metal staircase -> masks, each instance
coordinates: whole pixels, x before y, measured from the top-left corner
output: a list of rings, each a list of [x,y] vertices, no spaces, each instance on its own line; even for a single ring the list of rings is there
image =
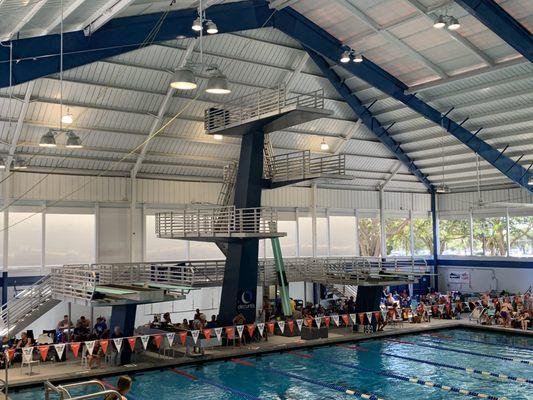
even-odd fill
[[[223,172],[223,182],[221,190],[218,197],[217,204],[220,206],[230,206],[233,202],[235,191],[235,185],[236,179],[238,162],[232,162],[224,167]]]
[[[61,302],[52,296],[52,280],[50,275],[47,275],[33,285],[19,293],[19,294],[2,306],[1,311],[1,320],[0,335],[9,335],[20,331]]]

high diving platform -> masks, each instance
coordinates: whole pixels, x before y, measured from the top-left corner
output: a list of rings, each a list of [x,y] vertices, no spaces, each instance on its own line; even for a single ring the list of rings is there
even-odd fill
[[[331,115],[332,111],[324,109],[324,94],[322,89],[303,94],[290,95],[283,84],[274,88],[264,89],[239,98],[225,104],[221,107],[212,107],[206,110],[204,126],[206,133],[210,135],[219,134],[231,136],[241,136],[251,131],[260,129],[265,133],[270,133]]]

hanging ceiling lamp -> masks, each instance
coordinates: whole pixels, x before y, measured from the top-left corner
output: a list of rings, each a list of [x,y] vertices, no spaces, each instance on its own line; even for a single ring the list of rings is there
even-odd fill
[[[223,135],[219,134],[214,134],[213,137],[214,139],[219,141],[223,140]]]
[[[202,21],[200,17],[197,17],[194,21],[192,27],[191,26],[192,30],[193,30],[197,32],[201,31],[203,27],[202,25]]]
[[[353,60],[355,63],[359,63],[363,62],[363,57],[361,53],[355,53]]]
[[[350,51],[346,50],[342,53],[340,60],[341,63],[348,63],[350,61],[350,57],[351,57]]]
[[[67,131],[66,133],[68,137],[67,139],[66,146],[68,148],[82,148],[83,146],[81,142],[81,140],[78,135],[77,135],[72,131]]]
[[[435,20],[433,26],[433,27],[437,29],[441,29],[445,27],[446,25],[446,20],[444,16],[443,15],[439,15]]]
[[[208,20],[206,24],[206,32],[209,34],[214,34],[218,33],[218,28],[216,24],[211,20]]]
[[[61,121],[64,125],[65,124],[69,125],[73,123],[73,116],[70,112],[68,107],[67,109],[67,113],[62,116]]]
[[[205,91],[212,94],[227,94],[232,93],[228,86],[227,77],[217,68],[212,68],[212,75],[209,77]]]
[[[449,23],[448,21],[447,29],[452,30],[456,30],[460,28],[460,24],[457,18],[452,16],[452,17],[449,18]]]
[[[321,150],[324,151],[328,151],[329,149],[329,145],[326,143],[324,138],[323,138],[321,143],[320,146]]]
[[[171,81],[170,86],[175,89],[186,90],[192,90],[198,87],[193,73],[190,69],[186,68],[178,68],[175,72],[173,76]]]
[[[54,147],[58,146],[56,144],[54,132],[50,130],[42,136],[40,140],[39,146],[42,147]]]

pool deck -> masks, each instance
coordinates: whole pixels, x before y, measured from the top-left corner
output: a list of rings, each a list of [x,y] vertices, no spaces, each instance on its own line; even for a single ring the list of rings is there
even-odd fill
[[[454,328],[465,328],[516,334],[533,337],[533,331],[528,331],[492,326],[482,326],[466,319],[456,320],[441,320],[435,319],[428,323],[412,324],[404,323],[402,327],[388,327],[383,331],[370,334],[353,332],[345,328],[335,328],[330,330],[328,339],[303,340],[299,337],[269,336],[268,341],[255,342],[241,347],[231,346],[216,347],[208,350],[204,356],[198,355],[191,357],[181,356],[173,358],[148,351],[137,355],[137,359],[127,366],[108,366],[104,364],[101,368],[90,370],[86,367],[82,367],[80,360],[57,363],[49,362],[34,366],[32,376],[25,374],[27,367],[23,370],[17,366],[10,368],[8,372],[10,390],[28,386],[40,386],[44,381],[49,380],[54,382],[87,380],[106,376],[145,370],[182,366],[246,356],[300,349],[323,345],[330,345],[363,340]],[[184,346],[173,346],[177,353],[183,354]],[[5,378],[3,369],[0,373],[0,378]]]

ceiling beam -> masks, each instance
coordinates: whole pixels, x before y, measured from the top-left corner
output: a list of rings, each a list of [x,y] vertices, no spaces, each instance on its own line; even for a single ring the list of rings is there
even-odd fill
[[[304,67],[309,59],[309,55],[307,53],[303,53],[302,55],[295,65],[294,70],[290,72],[284,77],[283,82],[285,86],[287,92],[291,92],[297,77],[301,74]]]
[[[487,161],[511,180],[533,194],[533,185],[529,185],[529,181],[533,182],[533,171],[530,172],[462,126],[441,113],[420,99],[414,94],[405,94],[407,86],[372,62],[364,57],[363,63],[348,63],[340,65],[345,70],[374,86],[378,89],[396,99],[423,116],[434,124],[439,125],[461,142]],[[273,15],[274,26],[316,53],[328,58],[337,64],[343,51],[342,43],[314,23],[292,9],[288,8],[280,11]],[[356,96],[351,96],[347,92],[347,101]],[[325,71],[330,69],[326,61]],[[358,101],[363,110],[367,109]]]
[[[360,118],[354,123],[354,125],[350,127],[347,133],[343,137],[339,138],[339,141],[334,150],[333,153],[335,155],[341,154],[346,146],[352,138],[359,130],[362,122]]]
[[[26,24],[31,21],[32,18],[47,4],[48,0],[40,0],[35,2],[34,2],[30,9],[24,15],[22,19],[18,22],[16,24],[10,31],[4,34],[0,37],[0,41],[7,41],[9,40],[23,29]]]
[[[13,135],[11,139],[11,143],[9,147],[8,154],[7,158],[5,162],[5,166],[6,170],[9,170],[15,157],[15,153],[22,129],[26,116],[34,86],[35,81],[30,81],[27,86],[21,109]]]
[[[136,0],[108,0],[105,4],[96,11],[84,22],[73,29],[75,31],[83,29],[85,36],[90,36],[104,25],[109,21],[116,15]]]
[[[321,56],[310,49],[307,50],[310,56],[320,70],[329,80],[332,85],[345,100],[365,126],[376,135],[379,140],[392,152],[392,154],[402,162],[410,172],[418,178],[431,193],[434,189],[433,186],[422,172],[418,168],[405,152],[401,149],[399,144],[389,135],[387,129],[383,128],[380,124],[372,115],[369,109],[363,106],[358,98],[352,94],[348,87],[344,84],[342,80],[330,67],[329,63]]]
[[[399,39],[390,32],[382,27],[353,4],[352,0],[336,0],[336,2],[361,21],[368,25],[374,32],[378,33],[391,43],[406,53],[411,57],[417,60],[441,78],[447,78],[448,76],[445,71],[415,50]],[[354,49],[357,51],[360,49]]]
[[[447,29],[443,29],[442,31],[448,33],[451,38],[474,54],[482,61],[488,66],[493,66],[494,64],[493,60],[487,55],[465,38],[458,33],[458,32]],[[419,0],[403,0],[408,3],[414,8],[429,22],[433,25],[436,16],[430,14],[425,6],[421,4]]]
[[[389,176],[381,183],[377,185],[376,189],[379,191],[384,190],[387,185],[395,177],[402,165],[402,163],[400,162],[398,162],[396,167],[394,167],[391,171]]]
[[[149,132],[138,156],[134,166],[131,171],[131,178],[135,178],[144,160],[151,141],[160,128],[165,118],[166,113],[176,90],[169,85],[164,99],[161,104],[156,117],[153,122]],[[183,68],[191,56],[192,53],[196,44],[196,39],[191,39],[187,47],[187,49],[179,64],[178,68]],[[192,102],[196,100],[190,98],[187,102]]]
[[[531,32],[508,13],[499,5],[493,0],[456,0],[456,2],[507,43],[531,62],[533,62],[533,40]]]
[[[71,3],[64,9],[63,13],[54,19],[39,35],[46,35],[52,32],[60,26],[62,18],[64,22],[65,18],[66,19],[83,4],[87,1],[85,0],[76,0]]]

